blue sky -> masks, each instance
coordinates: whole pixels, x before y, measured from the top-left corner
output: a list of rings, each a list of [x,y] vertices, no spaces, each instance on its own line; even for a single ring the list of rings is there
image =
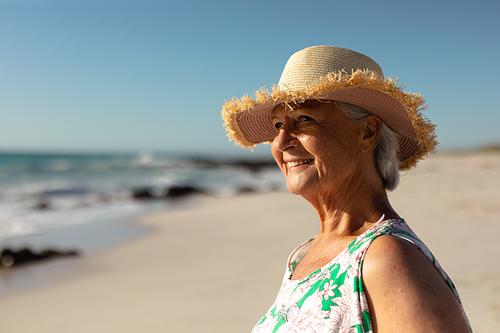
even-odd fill
[[[380,64],[386,76],[398,77],[408,91],[420,93],[428,100],[427,116],[438,125],[438,134],[441,150],[466,148],[500,143],[500,85],[498,77],[500,70],[500,3],[496,1],[384,1],[380,0],[322,1],[271,0],[237,1],[61,0],[0,0],[0,150],[44,151],[184,151],[207,154],[252,154],[227,142],[219,112],[224,101],[276,83],[290,54],[308,46],[324,44],[346,47],[368,55]],[[266,154],[269,145],[256,150],[256,154]]]

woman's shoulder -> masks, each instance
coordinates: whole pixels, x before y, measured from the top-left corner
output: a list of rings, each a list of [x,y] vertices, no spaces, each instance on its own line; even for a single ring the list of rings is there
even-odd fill
[[[391,233],[385,233],[373,239],[365,255],[363,269],[363,275],[369,274],[375,272],[383,266],[385,272],[388,265],[396,267],[401,266],[405,266],[411,263],[419,264],[423,268],[435,270],[434,266],[432,264],[417,247],[406,239],[399,238],[397,234]]]
[[[429,259],[417,247],[406,240],[388,235],[383,235],[373,240],[365,255],[362,269],[363,283],[371,311],[372,322],[377,332],[396,331],[404,327],[404,332],[441,332],[445,331],[456,332],[470,332],[456,296],[440,273]]]

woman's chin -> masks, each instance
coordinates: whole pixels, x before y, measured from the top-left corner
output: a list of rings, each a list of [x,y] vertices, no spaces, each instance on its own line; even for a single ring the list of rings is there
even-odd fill
[[[303,195],[311,191],[312,186],[311,185],[311,184],[304,183],[300,183],[289,181],[287,181],[287,188],[289,192],[295,195]]]
[[[296,191],[295,190],[288,187],[287,186],[288,191],[292,194],[296,195],[300,195],[300,192]]]

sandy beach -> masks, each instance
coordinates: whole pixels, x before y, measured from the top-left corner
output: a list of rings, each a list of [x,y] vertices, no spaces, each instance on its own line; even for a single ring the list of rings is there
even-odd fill
[[[230,198],[196,197],[194,207],[156,213],[142,218],[137,222],[154,230],[145,236],[108,250],[75,260],[64,260],[58,263],[52,280],[0,298],[0,326],[3,333],[121,332],[249,332],[271,304],[279,288],[288,254],[299,244],[318,233],[317,215],[304,199],[284,192],[244,194]],[[500,153],[476,153],[472,154],[446,154],[433,156],[402,177],[400,187],[389,195],[393,206],[428,246],[454,281],[475,333],[494,332],[500,324],[500,269],[496,237],[500,229]]]

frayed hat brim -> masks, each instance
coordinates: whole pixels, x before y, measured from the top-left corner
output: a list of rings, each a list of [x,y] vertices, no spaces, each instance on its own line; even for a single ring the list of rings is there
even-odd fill
[[[228,137],[242,147],[253,147],[260,143],[269,143],[273,140],[277,133],[272,123],[272,110],[281,103],[301,103],[307,100],[333,100],[353,104],[366,109],[379,117],[397,134],[399,142],[398,158],[400,161],[399,170],[406,170],[415,165],[429,154],[435,151],[437,144],[435,132],[436,125],[431,122],[420,112],[426,108],[425,101],[420,94],[408,93],[404,92],[402,87],[397,84],[397,79],[382,79],[371,71],[365,70],[358,70],[350,74],[344,72],[330,73],[311,84],[307,84],[300,88],[288,89],[284,87],[273,86],[270,92],[262,88],[256,92],[254,98],[246,95],[240,99],[234,98],[223,105],[221,114],[227,130]]]

